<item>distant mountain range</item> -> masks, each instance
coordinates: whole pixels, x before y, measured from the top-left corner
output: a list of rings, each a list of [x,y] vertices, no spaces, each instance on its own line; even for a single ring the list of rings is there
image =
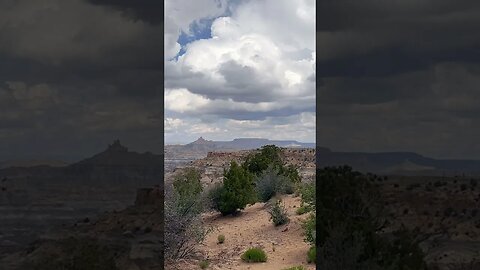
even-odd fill
[[[273,140],[257,138],[238,138],[231,141],[219,141],[207,140],[201,137],[195,141],[184,145],[165,145],[164,156],[150,153],[138,153],[130,151],[117,140],[104,151],[91,157],[69,165],[61,161],[39,160],[16,161],[0,162],[0,177],[30,179],[28,183],[33,180],[66,181],[78,181],[85,183],[99,184],[126,183],[146,186],[160,182],[164,159],[195,159],[205,157],[209,151],[233,151],[255,149],[260,148],[265,145],[275,145],[281,147],[316,148],[316,159],[319,167],[348,165],[359,171],[381,174],[416,175],[453,175],[457,174],[480,175],[480,160],[469,160],[437,159],[423,156],[413,152],[385,152],[377,153],[355,152],[337,152],[325,147],[315,147],[315,143],[304,143],[293,140]]]
[[[33,163],[22,163],[0,169],[0,179],[4,182],[12,182],[17,188],[28,189],[39,185],[46,186],[44,185],[53,186],[57,185],[64,186],[119,187],[149,187],[156,184],[162,184],[163,170],[163,156],[150,153],[138,153],[130,151],[117,140],[104,151],[91,157],[69,165],[56,163],[55,166],[41,162],[39,164]]]
[[[273,140],[258,138],[238,138],[231,141],[214,141],[206,140],[202,137],[193,142],[185,145],[185,147],[190,148],[201,147],[203,146],[211,148],[234,149],[242,150],[253,149],[259,148],[266,145],[275,145],[279,147],[293,147],[312,148],[316,147],[314,143],[304,143],[293,140]]]
[[[61,167],[66,166],[69,164],[65,162],[60,160],[38,159],[16,159],[14,160],[10,160],[0,161],[0,169],[2,169],[12,167],[31,167],[45,165],[53,167]]]
[[[388,152],[376,153],[354,152],[336,152],[324,147],[316,147],[316,158],[318,166],[324,167],[327,166],[335,166],[348,165],[356,170],[364,172],[370,172],[380,174],[417,175],[459,175],[463,174],[480,176],[480,160],[465,160],[437,159],[426,157],[416,153],[410,152]]]
[[[193,159],[205,157],[209,151],[232,151],[256,149],[266,145],[275,145],[279,147],[309,148],[315,148],[315,143],[304,143],[293,140],[273,140],[258,138],[238,138],[231,141],[220,141],[206,140],[202,137],[193,142],[183,145],[165,145],[165,158],[168,159],[189,158]]]

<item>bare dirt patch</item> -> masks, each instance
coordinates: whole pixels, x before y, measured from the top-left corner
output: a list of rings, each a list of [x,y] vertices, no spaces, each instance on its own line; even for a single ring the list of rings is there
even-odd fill
[[[268,209],[265,203],[258,203],[246,207],[239,215],[233,216],[222,216],[217,213],[206,214],[204,218],[207,224],[214,227],[214,231],[209,235],[203,245],[199,248],[205,259],[208,259],[210,263],[208,269],[228,269],[271,270],[278,270],[297,265],[302,265],[308,269],[315,269],[315,264],[307,264],[307,252],[309,248],[309,244],[304,242],[303,229],[301,225],[303,220],[307,218],[309,214],[297,215],[295,212],[300,205],[300,198],[292,195],[282,196],[282,199],[285,204],[290,220],[288,224],[275,227],[269,219]],[[268,257],[267,262],[263,263],[245,263],[240,258],[244,251],[251,247],[261,247],[266,253]],[[200,269],[199,265],[199,261],[182,262],[183,269]],[[222,244],[218,244],[217,236],[221,234],[225,236],[225,242]]]

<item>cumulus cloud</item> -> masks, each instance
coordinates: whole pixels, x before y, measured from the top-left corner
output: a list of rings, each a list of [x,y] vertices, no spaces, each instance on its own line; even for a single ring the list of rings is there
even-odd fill
[[[209,126],[222,125],[220,129],[209,129],[220,132],[227,130],[232,138],[236,137],[232,126],[220,124],[229,120],[248,121],[264,121],[268,118],[287,117],[305,112],[313,113],[315,109],[315,1],[242,1],[220,2],[216,5],[211,5],[214,9],[205,8],[202,17],[194,17],[186,21],[166,18],[166,28],[184,29],[197,21],[207,18],[211,20],[211,37],[198,39],[184,45],[184,53],[166,62],[165,69],[165,103],[166,113],[173,112],[185,117],[192,117],[196,115],[200,122],[208,120]],[[263,130],[274,129],[271,122],[264,122]],[[314,137],[314,127],[310,127],[310,142]],[[257,134],[272,135],[272,133],[256,130]],[[180,44],[170,46],[178,51]],[[234,130],[240,135],[240,130]]]
[[[165,0],[165,28],[164,39],[165,53],[164,55],[166,60],[170,59],[178,53],[181,47],[177,41],[179,36],[182,32],[192,36],[191,24],[201,25],[200,19],[207,19],[214,18],[226,12],[229,3],[225,0],[200,0],[194,1],[180,0]]]

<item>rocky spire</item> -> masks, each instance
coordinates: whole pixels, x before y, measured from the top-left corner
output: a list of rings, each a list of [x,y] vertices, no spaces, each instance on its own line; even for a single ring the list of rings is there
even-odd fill
[[[107,150],[107,151],[124,152],[128,152],[128,148],[122,145],[121,144],[119,139],[117,139],[111,144],[110,144]]]

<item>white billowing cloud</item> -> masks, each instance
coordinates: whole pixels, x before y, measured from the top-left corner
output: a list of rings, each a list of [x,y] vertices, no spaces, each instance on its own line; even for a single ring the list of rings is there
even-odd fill
[[[170,59],[178,53],[181,47],[177,40],[182,31],[188,34],[193,34],[190,28],[191,23],[200,23],[199,20],[217,17],[225,12],[227,8],[227,0],[197,0],[193,1],[183,0],[165,0],[165,21],[166,21],[164,30],[165,54],[165,59]]]
[[[306,132],[293,138],[303,137],[314,141],[315,121],[310,120],[315,105],[315,0],[260,0],[256,1],[235,1],[235,6],[231,5],[228,16],[217,6],[211,9],[204,7],[203,18],[214,18],[211,27],[211,38],[196,40],[186,45],[184,54],[173,60],[167,61],[165,68],[165,104],[166,112],[173,112],[180,118],[195,122],[196,127],[211,127],[190,130],[193,134],[198,131],[230,134],[233,138],[241,135],[272,138],[280,136],[294,135],[282,131],[289,129]],[[188,29],[189,23],[179,27],[178,18],[170,22],[167,17],[166,28],[176,23],[178,29]],[[248,124],[260,126],[245,133],[239,128]],[[296,123],[288,122],[289,117],[296,117]],[[171,45],[172,52],[180,47]],[[209,122],[202,122],[207,115]],[[202,18],[192,17],[198,21]],[[283,125],[280,121],[288,121]]]
[[[199,84],[185,85],[191,92],[205,95],[213,98],[220,95],[219,91],[229,94],[234,98],[253,99],[247,96],[269,96],[271,101],[276,98],[314,95],[314,84],[308,83],[307,78],[314,75],[315,57],[314,20],[306,27],[301,23],[296,30],[294,22],[290,27],[280,30],[283,20],[277,18],[274,22],[263,22],[258,17],[263,9],[252,11],[253,20],[258,20],[258,25],[254,25],[244,13],[245,6],[251,5],[255,6],[260,2],[266,5],[269,1],[255,1],[241,5],[231,17],[219,17],[212,24],[212,38],[200,40],[188,44],[186,52],[175,64],[173,68],[202,76],[195,80],[217,86],[212,89],[204,87],[195,87]],[[178,78],[172,78],[172,81],[184,79],[189,76],[186,72],[184,77]],[[298,33],[305,32],[304,28],[311,31],[299,36]],[[295,32],[292,37],[287,38],[291,32]],[[286,14],[296,17],[292,12]],[[265,27],[271,27],[269,32]],[[169,79],[167,70],[167,85]],[[290,6],[289,2],[286,6]]]
[[[199,95],[193,94],[186,89],[174,89],[170,90],[165,90],[165,107],[166,109],[182,113],[187,112],[195,111],[204,107],[211,101]]]
[[[182,119],[176,118],[167,117],[165,118],[164,119],[164,128],[165,132],[169,132],[176,131],[181,127],[185,125],[185,123]]]
[[[262,1],[249,1],[245,4],[239,6],[234,15],[235,19],[241,23],[242,29],[246,32],[255,32],[262,35],[267,36],[281,48],[286,51],[307,48],[305,49],[315,50],[315,1],[311,0],[264,0]]]

